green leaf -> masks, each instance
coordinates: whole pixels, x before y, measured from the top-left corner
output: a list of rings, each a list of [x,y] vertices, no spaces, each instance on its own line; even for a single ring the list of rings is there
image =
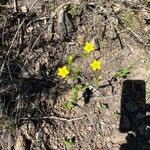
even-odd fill
[[[72,146],[76,143],[71,139],[68,139],[64,141],[65,147],[66,145],[67,150],[70,150],[74,147]]]
[[[74,107],[74,103],[72,101],[68,101],[64,103],[64,105],[65,109],[70,110]]]
[[[74,60],[74,57],[71,55],[70,54],[67,58],[67,62],[68,64],[72,64]]]
[[[71,4],[68,12],[72,17],[73,18],[78,15],[78,14],[80,10],[80,6],[77,4],[73,4],[72,6]]]
[[[100,109],[100,111],[104,112],[108,110],[109,108],[108,104],[106,103],[101,103],[99,107]]]
[[[117,111],[116,111],[113,113],[116,118],[119,118],[120,117],[120,113]]]
[[[94,86],[98,87],[100,83],[101,79],[98,77],[94,77],[92,83]]]
[[[115,75],[115,77],[121,79],[121,78],[125,78],[129,73],[130,75],[130,68],[128,67],[124,67],[126,68],[123,68],[117,71]]]

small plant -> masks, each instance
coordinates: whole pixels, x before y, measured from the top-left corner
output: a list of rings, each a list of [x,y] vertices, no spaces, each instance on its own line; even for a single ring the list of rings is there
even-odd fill
[[[130,10],[126,10],[122,12],[121,17],[122,21],[129,27],[131,28],[135,28],[140,27],[140,23],[138,19],[134,13]]]
[[[72,150],[73,146],[75,143],[74,139],[66,139],[64,142],[65,145],[67,150]]]
[[[72,101],[68,101],[64,103],[64,107],[66,110],[70,110],[74,107],[74,103]]]
[[[98,106],[100,110],[100,111],[105,112],[109,109],[109,107],[107,103],[102,103]]]
[[[144,0],[145,4],[149,6],[150,6],[150,0]]]
[[[65,109],[70,110],[77,104],[79,92],[82,91],[83,91],[87,88],[85,87],[87,86],[78,84],[74,86],[71,91],[71,97],[69,101],[68,99],[67,103],[66,101],[64,105]]]
[[[72,6],[71,4],[68,12],[72,17],[73,18],[78,15],[80,10],[80,6],[77,4],[73,4]]]
[[[86,56],[87,58],[93,50],[94,52],[95,48],[94,43],[90,41],[91,42],[86,42],[83,48],[84,54],[82,51],[80,54],[76,55],[69,55],[66,59],[66,64],[62,67],[58,68],[58,76],[59,76],[64,79],[70,79],[67,81],[71,81],[72,82],[69,82],[73,84],[71,93],[71,97],[64,105],[65,109],[70,110],[76,105],[78,100],[79,94],[79,92],[82,92],[83,94],[84,100],[87,99],[88,99],[87,102],[89,101],[90,97],[92,94],[92,90],[86,90],[89,89],[88,86],[90,83],[82,83],[81,70],[82,72],[82,63],[81,66],[77,66],[75,63],[75,59],[79,57],[81,57],[83,60]],[[90,64],[89,62],[89,66],[94,73],[100,70],[101,70],[102,64],[103,63],[99,60],[92,60]],[[91,84],[94,83],[98,86],[100,81],[98,77],[91,76],[94,78],[91,81]]]
[[[94,77],[92,83],[93,86],[98,87],[100,85],[101,79],[99,76],[98,77]]]
[[[116,111],[112,114],[117,118],[121,117],[120,116],[120,113],[117,111]]]
[[[123,68],[117,71],[115,75],[116,78],[121,79],[126,78],[129,73],[130,75],[130,67],[127,67]]]

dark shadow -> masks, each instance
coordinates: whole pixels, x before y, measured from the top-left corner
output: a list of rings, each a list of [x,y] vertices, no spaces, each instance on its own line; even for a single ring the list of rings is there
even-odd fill
[[[150,136],[148,129],[147,130],[147,125],[150,124],[150,119],[147,115],[146,117],[146,112],[150,110],[149,108],[150,106],[148,105],[146,105],[146,99],[145,101],[146,93],[146,86],[144,81],[142,80],[127,80],[123,82],[122,94],[121,103],[121,110],[120,127],[120,131],[124,133],[128,133],[128,136],[126,137],[127,143],[121,145],[120,150],[149,150],[150,148],[149,144],[148,146],[149,134]]]

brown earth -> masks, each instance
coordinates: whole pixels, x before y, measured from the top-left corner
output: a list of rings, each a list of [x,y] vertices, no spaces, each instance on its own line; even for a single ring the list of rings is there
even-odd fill
[[[149,127],[150,123],[149,119],[150,85],[150,37],[150,5],[148,0],[136,0],[132,1],[126,0],[121,1],[97,0],[74,1],[60,0],[55,1],[47,0],[38,1],[30,0],[23,1],[17,0],[17,5],[11,0],[0,2],[0,79],[0,110],[1,114],[0,127],[0,141],[1,149],[7,149],[24,150],[28,149],[39,150],[62,150],[67,149],[66,142],[69,138],[73,142],[70,149],[75,150],[130,150],[134,149],[141,150],[146,150],[150,149],[149,136]],[[81,84],[87,84],[92,93],[87,104],[82,91],[78,92],[78,101],[70,111],[64,107],[65,102],[70,100],[73,85],[78,82],[62,79],[57,76],[57,68],[66,64],[66,59],[68,55],[77,56],[82,53],[85,42],[95,40],[96,50],[91,53],[88,57],[76,57],[74,64],[82,69],[79,77]],[[102,69],[94,74],[89,65],[93,59],[98,59],[102,61]],[[130,67],[130,74],[126,74],[125,78],[118,78],[115,76],[116,72],[125,67]],[[98,77],[101,79],[96,86],[92,84],[93,77]],[[74,13],[74,16],[70,14],[71,6],[77,6]]]

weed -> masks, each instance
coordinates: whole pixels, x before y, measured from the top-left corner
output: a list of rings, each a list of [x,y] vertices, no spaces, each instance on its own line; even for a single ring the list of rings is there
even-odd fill
[[[72,139],[67,139],[64,141],[65,147],[66,145],[67,150],[72,150],[73,146],[75,143],[76,142]]]
[[[78,15],[80,10],[80,6],[77,4],[72,4],[72,6],[71,4],[68,12],[72,17],[73,18]]]
[[[150,6],[150,0],[144,0],[145,4],[149,6]]]
[[[71,97],[69,101],[68,99],[67,103],[66,101],[64,105],[65,109],[70,110],[77,104],[79,93],[80,91],[84,91],[86,88],[86,86],[84,85],[78,84],[74,86],[71,91]]]
[[[117,118],[121,117],[120,116],[120,113],[117,111],[116,111],[112,114]]]
[[[16,126],[14,122],[13,121],[9,121],[2,119],[0,121],[0,130],[4,130],[2,129],[6,130],[11,133],[15,133],[16,131]]]
[[[116,78],[121,79],[126,78],[129,73],[130,75],[130,67],[125,67],[121,69],[116,72],[115,76]]]
[[[127,10],[123,11],[123,13],[121,14],[121,18],[124,23],[129,27],[131,28],[135,28],[140,27],[140,22],[135,15],[131,10]]]
[[[74,103],[72,101],[68,101],[64,103],[64,107],[66,110],[70,110],[74,107]]]
[[[64,105],[65,109],[70,110],[72,109],[74,105],[76,105],[78,100],[79,92],[81,92],[83,93],[82,97],[83,96],[85,101],[89,102],[89,100],[92,94],[92,92],[93,91],[89,90],[88,85],[90,85],[90,83],[82,83],[81,71],[82,69],[82,63],[81,66],[76,66],[74,60],[75,62],[75,58],[80,57],[83,59],[85,59],[85,57],[88,57],[91,53],[91,52],[95,50],[95,46],[93,42],[89,41],[91,42],[86,42],[83,48],[84,54],[82,51],[78,56],[74,55],[69,55],[66,59],[66,64],[62,67],[58,68],[58,76],[59,76],[67,80],[68,79],[72,80],[73,85],[71,95],[70,101],[69,99]],[[94,60],[89,64],[88,65],[92,68],[90,69],[94,71],[92,72],[96,72],[100,70],[101,70],[102,64],[103,63],[99,60]],[[93,80],[91,80],[91,84],[93,83],[97,85],[98,87],[99,82],[99,78],[97,77],[92,76]],[[77,81],[75,84],[74,81]]]
[[[109,108],[108,104],[106,103],[102,103],[98,106],[101,112],[106,112]]]

